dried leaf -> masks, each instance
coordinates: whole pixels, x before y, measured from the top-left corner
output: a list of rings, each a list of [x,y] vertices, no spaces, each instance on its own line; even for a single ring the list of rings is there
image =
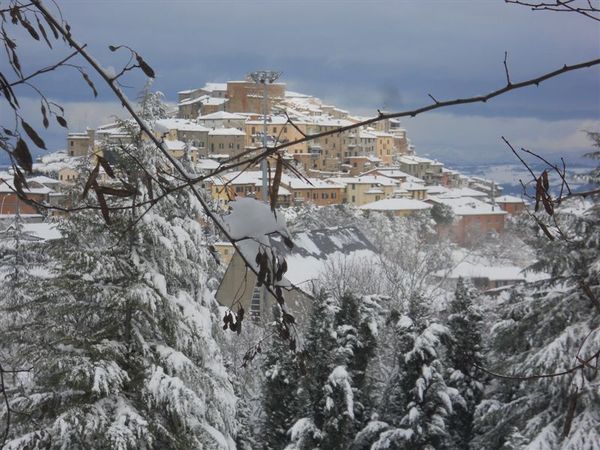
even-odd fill
[[[155,78],[155,74],[153,70],[143,59],[139,54],[135,53],[135,56],[138,64],[146,76],[150,77],[151,78]]]
[[[24,130],[28,136],[39,148],[46,149],[46,146],[44,142],[34,129],[26,122],[21,118],[21,124]]]
[[[92,89],[94,97],[98,97],[98,93],[95,87],[95,86],[87,74],[87,73],[83,72],[83,71],[81,72],[82,76],[90,88]]]
[[[20,18],[20,22],[24,28],[26,28],[29,33],[34,39],[39,41],[40,40],[40,36],[39,35],[35,29],[29,22],[29,21],[21,17]]]
[[[59,34],[55,26],[51,21],[46,18],[46,22],[52,31],[55,39],[59,39]]]
[[[36,19],[38,27],[39,30],[48,46],[51,48],[52,48],[52,46],[49,40],[45,29],[41,23],[39,19],[36,14]]]
[[[537,178],[536,182],[535,199],[535,205],[534,210],[536,213],[539,209],[539,205],[543,195],[543,190],[541,177]]]
[[[16,146],[13,152],[13,155],[17,161],[20,166],[27,172],[31,173],[32,169],[32,157],[30,152],[26,143],[23,139],[19,138],[17,142]]]
[[[113,170],[109,163],[104,157],[98,156],[97,157],[98,161],[108,176],[115,179],[115,175]]]
[[[88,193],[88,192],[92,185],[97,184],[96,180],[99,172],[99,163],[97,162],[96,166],[95,166],[87,180],[82,194],[82,199],[85,199]]]
[[[61,126],[64,128],[68,128],[68,126],[67,121],[63,118],[65,117],[59,116],[57,114],[56,119],[60,126]]]
[[[549,185],[548,172],[545,170],[544,169],[541,176],[544,190],[547,192],[549,189]]]
[[[577,404],[578,396],[578,391],[571,394],[567,408],[563,430],[563,436],[566,437],[569,435]]]
[[[43,102],[41,104],[41,110],[43,118],[43,127],[47,129],[49,125],[49,121],[48,120],[45,106]]]
[[[96,193],[101,210],[101,212],[107,225],[110,225],[110,222],[109,209],[103,194],[100,191],[99,193],[96,189]]]
[[[277,206],[278,195],[279,187],[281,179],[283,166],[283,160],[280,154],[277,160],[275,175],[273,179],[271,188],[270,197],[270,203],[271,209],[274,213]]]
[[[542,202],[546,212],[547,212],[548,215],[552,216],[554,211],[553,205],[548,196],[546,195],[544,195],[542,199]]]

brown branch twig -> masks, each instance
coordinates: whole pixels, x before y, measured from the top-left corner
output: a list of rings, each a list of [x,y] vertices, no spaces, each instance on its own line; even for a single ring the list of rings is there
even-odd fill
[[[584,360],[579,364],[571,367],[563,371],[553,373],[539,374],[526,376],[512,375],[507,375],[496,373],[474,363],[475,368],[487,374],[496,378],[519,381],[528,381],[541,379],[558,377],[570,374],[583,369],[593,360],[600,357],[600,350]]]

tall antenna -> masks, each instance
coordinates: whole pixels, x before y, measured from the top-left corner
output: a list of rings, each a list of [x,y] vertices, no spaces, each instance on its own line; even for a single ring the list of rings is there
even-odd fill
[[[247,79],[252,81],[257,84],[263,84],[264,88],[263,95],[263,126],[262,145],[264,150],[267,150],[267,124],[268,102],[268,84],[272,84],[281,76],[281,72],[267,70],[253,71],[247,75]],[[261,162],[262,180],[262,200],[268,203],[269,201],[268,185],[267,162],[265,157]]]

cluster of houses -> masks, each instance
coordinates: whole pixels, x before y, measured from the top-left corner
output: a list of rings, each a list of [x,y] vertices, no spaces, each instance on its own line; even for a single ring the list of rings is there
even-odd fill
[[[288,145],[282,155],[297,173],[283,173],[278,195],[278,205],[282,207],[306,203],[322,206],[341,204],[353,205],[367,212],[376,211],[403,216],[430,209],[436,204],[446,205],[454,214],[453,226],[442,231],[461,244],[476,233],[502,232],[506,214],[518,214],[526,206],[521,198],[501,195],[501,187],[492,181],[465,176],[444,166],[441,162],[415,155],[414,149],[399,121],[389,118],[378,123]],[[307,136],[333,130],[360,122],[363,118],[322,102],[317,98],[286,90],[284,83],[258,84],[251,81],[230,81],[226,83],[207,83],[204,87],[179,92],[177,108],[167,118],[156,121],[154,131],[175,158],[186,159],[191,168],[203,174],[217,168],[221,161],[236,157],[251,157],[262,148],[264,140],[270,146],[298,141]],[[83,132],[67,134],[67,150],[44,156],[33,166],[37,176],[32,178],[27,193],[33,199],[57,205],[66,200],[60,186],[75,182],[82,171],[94,163],[94,155],[103,154],[108,145],[125,145],[132,139],[116,122]],[[220,173],[206,181],[205,186],[216,200],[226,202],[236,197],[262,197],[262,174],[256,167],[240,172]],[[19,202],[10,184],[13,176],[6,173],[0,175],[4,181],[0,187],[0,214],[13,214]],[[21,202],[20,213],[36,215],[36,207]],[[267,102],[263,96],[266,89]]]
[[[288,91],[283,83],[260,85],[250,81],[230,81],[226,83],[207,83],[204,87],[179,92],[177,107],[168,117],[155,122],[154,131],[174,157],[185,161],[191,170],[208,175],[226,159],[252,157],[266,145],[289,144],[281,154],[291,169],[283,172],[279,186],[277,206],[286,207],[311,203],[318,206],[348,204],[369,214],[375,211],[401,217],[436,209],[452,212],[449,223],[439,226],[439,232],[462,244],[468,244],[477,235],[504,231],[506,216],[520,213],[526,206],[521,198],[501,194],[501,187],[492,181],[468,176],[447,168],[439,161],[417,156],[400,121],[392,119],[310,140],[302,138],[355,124],[365,119],[306,95]],[[34,175],[29,178],[25,193],[35,202],[59,206],[69,205],[68,187],[86,175],[95,163],[95,155],[107,156],[109,145],[127,145],[132,138],[117,124],[111,123],[97,128],[67,134],[67,150],[44,155],[33,166]],[[315,278],[317,269],[340,257],[375,258],[375,250],[355,227],[335,230],[312,230],[295,237],[301,243],[291,250],[279,245],[290,261],[301,261],[289,270],[293,285],[303,285],[289,300],[299,308],[311,290],[310,283],[302,283]],[[246,270],[240,259],[234,257],[230,243],[214,243],[228,267],[217,296],[224,306],[237,294],[243,299],[242,304],[255,316],[265,315],[268,302],[264,289],[258,289],[252,276],[239,277]],[[241,171],[221,172],[206,179],[204,186],[215,201],[224,204],[237,197],[263,198],[263,174],[257,166]],[[17,215],[41,238],[56,238],[51,228],[43,226],[43,218],[34,204],[21,201],[16,195],[11,172],[0,172],[0,234],[10,232],[10,218]],[[110,182],[101,169],[99,182]],[[305,273],[297,268],[312,267],[314,273]],[[243,277],[244,285],[240,293],[239,281]]]

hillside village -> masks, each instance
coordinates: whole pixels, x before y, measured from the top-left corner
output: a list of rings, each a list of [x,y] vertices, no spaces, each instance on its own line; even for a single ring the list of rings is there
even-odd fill
[[[504,231],[507,215],[518,214],[526,206],[521,198],[501,194],[502,188],[493,181],[464,175],[446,167],[442,162],[419,156],[400,120],[390,119],[360,128],[288,146],[283,155],[296,173],[286,170],[281,179],[278,202],[280,207],[308,204],[320,206],[347,204],[366,212],[375,211],[403,217],[440,206],[452,212],[454,218],[451,224],[440,226],[439,232],[463,245],[475,235]],[[206,83],[203,87],[178,92],[177,108],[169,113],[169,118],[158,120],[154,132],[163,139],[172,156],[182,161],[194,172],[204,175],[218,168],[223,161],[235,157],[249,158],[262,148],[264,124],[263,108],[267,107],[267,146],[295,141],[309,135],[337,129],[365,119],[311,96],[287,90],[284,83],[261,84],[250,81],[229,81],[225,83]],[[129,136],[116,122],[81,132],[70,132],[67,137],[67,149],[42,156],[34,165],[27,194],[31,199],[65,207],[69,201],[64,191],[95,164],[95,155],[104,155],[107,144],[126,145]],[[257,166],[240,172],[233,171],[206,179],[204,186],[215,201],[225,204],[232,199],[242,197],[262,198],[262,174]],[[12,174],[0,173],[3,182],[0,188],[0,216],[11,216],[18,209],[23,219],[34,222],[43,220],[35,207],[19,200],[12,186]],[[109,181],[101,172],[100,180]],[[265,91],[269,102],[263,101]]]

